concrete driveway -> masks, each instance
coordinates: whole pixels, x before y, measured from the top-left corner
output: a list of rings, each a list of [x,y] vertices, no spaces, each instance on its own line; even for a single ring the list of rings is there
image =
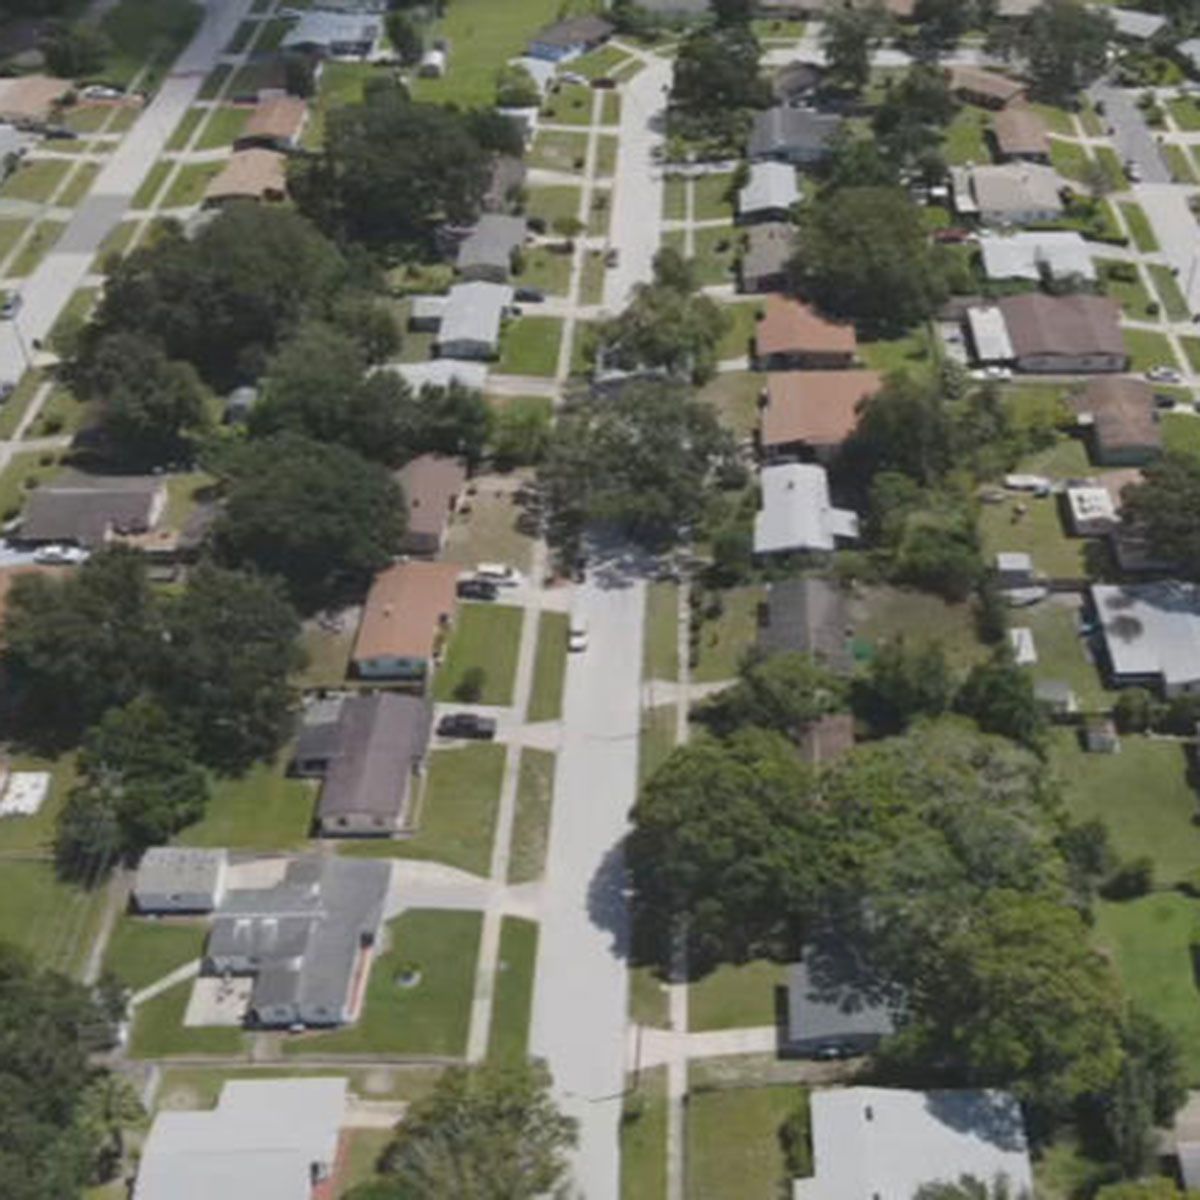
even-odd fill
[[[1136,165],[1142,181],[1146,183],[1171,183],[1172,177],[1160,153],[1154,136],[1137,107],[1132,93],[1099,81],[1087,90],[1094,103],[1103,106],[1105,120],[1114,130],[1112,139],[1122,162],[1131,161]]]

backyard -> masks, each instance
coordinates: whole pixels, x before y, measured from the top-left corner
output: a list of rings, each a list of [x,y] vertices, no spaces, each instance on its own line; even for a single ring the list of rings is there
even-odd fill
[[[312,781],[287,777],[286,763],[282,757],[276,764],[257,763],[241,777],[215,777],[212,781],[212,790],[204,819],[179,833],[178,841],[184,845],[249,849],[280,850],[301,845],[307,837],[312,817],[315,790]]]

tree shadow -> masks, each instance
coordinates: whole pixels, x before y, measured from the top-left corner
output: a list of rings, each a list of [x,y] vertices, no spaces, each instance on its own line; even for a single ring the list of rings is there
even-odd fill
[[[587,899],[588,913],[591,923],[611,936],[611,949],[614,955],[624,961],[629,961],[631,947],[630,882],[624,854],[623,838],[608,850],[589,883]]]

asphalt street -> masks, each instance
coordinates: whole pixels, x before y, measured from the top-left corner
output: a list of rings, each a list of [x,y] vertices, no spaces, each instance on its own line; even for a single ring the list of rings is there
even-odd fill
[[[1089,91],[1092,101],[1103,107],[1104,119],[1113,130],[1112,140],[1123,163],[1133,161],[1143,182],[1153,184],[1167,184],[1172,182],[1172,177],[1159,151],[1155,138],[1143,118],[1130,92],[1121,90],[1101,82],[1092,86]]]
[[[1188,206],[1189,190],[1170,183],[1143,183],[1133,186],[1134,196],[1146,214],[1159,242],[1163,257],[1177,272],[1177,280],[1194,314],[1200,313],[1200,237],[1197,230],[1197,222]]]

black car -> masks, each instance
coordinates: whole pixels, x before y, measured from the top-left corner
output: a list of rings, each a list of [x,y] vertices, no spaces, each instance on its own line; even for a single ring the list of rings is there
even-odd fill
[[[523,286],[515,288],[514,295],[514,299],[519,302],[530,303],[540,303],[545,301],[545,292],[541,289],[529,286]]]
[[[468,713],[456,713],[446,715],[438,722],[437,731],[439,736],[453,738],[465,738],[481,740],[493,740],[496,734],[497,724],[495,719]]]
[[[498,586],[489,580],[469,578],[458,581],[456,588],[456,593],[459,598],[473,600],[492,601],[498,598]]]

